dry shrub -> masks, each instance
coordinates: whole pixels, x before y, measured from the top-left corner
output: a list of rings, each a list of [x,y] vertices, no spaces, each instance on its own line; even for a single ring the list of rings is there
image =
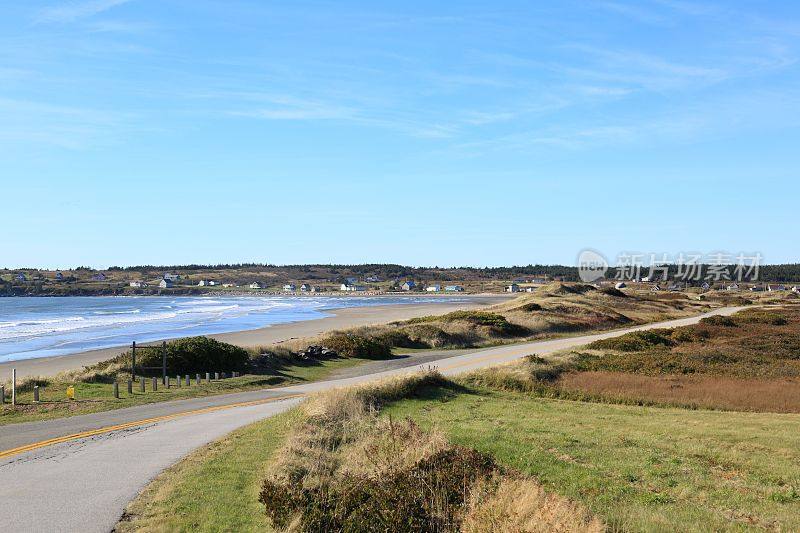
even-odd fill
[[[296,429],[269,470],[263,484],[260,499],[273,525],[286,531],[459,531],[466,517],[472,525],[470,531],[482,531],[482,524],[492,524],[505,531],[526,531],[518,528],[537,520],[551,520],[553,524],[542,524],[542,530],[582,531],[573,525],[594,523],[573,504],[555,497],[548,497],[534,481],[499,467],[491,456],[449,443],[440,432],[422,430],[411,419],[398,422],[378,417],[377,410],[382,403],[409,396],[421,388],[433,384],[441,387],[444,380],[438,374],[426,373],[375,385],[339,390],[316,396],[304,405],[305,422]],[[511,512],[511,500],[525,493],[538,495],[524,501],[517,511]],[[571,523],[561,512],[571,508],[574,515]],[[559,529],[568,523],[572,529]]]
[[[508,476],[498,479],[492,479],[490,483],[473,490],[467,513],[461,525],[461,530],[465,533],[488,533],[498,531],[526,533],[543,533],[558,532],[562,533],[583,532],[599,533],[605,530],[605,526],[599,519],[591,516],[585,508],[566,498],[546,492],[541,486],[533,480],[521,477]]]

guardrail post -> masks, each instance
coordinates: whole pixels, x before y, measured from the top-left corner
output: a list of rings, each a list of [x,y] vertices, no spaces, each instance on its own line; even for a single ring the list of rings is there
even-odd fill
[[[12,406],[16,406],[16,377],[17,373],[16,372],[16,368],[12,369]]]
[[[166,383],[165,385],[168,390],[171,386],[170,377],[168,376],[167,375],[165,379]]]
[[[181,376],[179,375],[176,376],[177,387],[179,388],[183,387],[182,386]]]
[[[115,399],[119,399],[119,386],[118,382],[115,381],[112,386],[113,390],[113,395]]]
[[[219,380],[220,378],[220,374],[217,372],[215,372],[214,375],[214,380]]]
[[[5,390],[4,386],[0,385],[0,405],[5,404]]]
[[[34,385],[33,390],[33,401],[36,403],[40,402],[39,401],[39,387],[38,385]]]
[[[210,373],[207,372],[205,376],[206,382],[209,383],[210,383],[211,380]]]
[[[201,382],[201,376],[198,372],[198,374],[196,374],[196,385],[198,385],[199,386]]]
[[[157,391],[158,381],[159,380],[155,377],[153,377],[152,380],[152,391]]]
[[[143,376],[139,381],[140,385],[140,392],[144,393],[145,391],[145,380]]]
[[[130,378],[127,382],[127,393],[130,395],[134,394],[133,393],[133,380],[131,379]]]
[[[186,386],[189,387],[191,384],[190,375],[188,374],[186,374],[185,377]]]

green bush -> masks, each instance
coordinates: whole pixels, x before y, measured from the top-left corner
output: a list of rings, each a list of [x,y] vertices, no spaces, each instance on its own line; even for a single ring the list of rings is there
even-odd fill
[[[391,346],[374,337],[350,332],[334,332],[323,339],[321,344],[328,349],[336,351],[338,355],[345,357],[376,358],[381,358],[391,356]]]
[[[737,325],[736,321],[732,318],[727,316],[722,316],[716,315],[701,319],[700,322],[705,325],[727,327],[736,327]]]
[[[640,351],[657,346],[671,346],[675,344],[668,336],[671,332],[668,330],[650,330],[646,331],[638,331],[625,334],[617,337],[595,341],[588,345],[590,349],[603,349],[627,352],[633,352]]]
[[[171,374],[242,371],[247,369],[249,361],[249,355],[247,351],[237,346],[201,336],[178,339],[167,343],[167,371]],[[137,372],[147,374],[160,375],[162,366],[162,348],[158,346],[137,348]],[[144,370],[138,370],[144,367],[151,367]]]

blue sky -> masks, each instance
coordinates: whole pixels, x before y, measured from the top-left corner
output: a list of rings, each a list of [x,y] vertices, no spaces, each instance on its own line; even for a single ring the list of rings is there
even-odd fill
[[[796,2],[708,2],[685,0],[517,2],[312,2],[132,0],[0,1],[0,225],[0,266],[56,267],[260,261],[283,264],[389,262],[418,265],[573,263],[580,249],[590,246],[612,257],[621,252],[760,252],[768,263],[797,262],[798,163],[800,159],[800,5]]]

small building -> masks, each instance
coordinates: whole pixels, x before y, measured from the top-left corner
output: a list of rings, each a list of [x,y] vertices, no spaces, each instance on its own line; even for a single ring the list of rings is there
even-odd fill
[[[428,292],[440,292],[441,290],[441,285],[437,284],[433,284],[435,285],[431,285],[427,286],[425,290]]]
[[[762,292],[766,289],[763,286],[759,285],[755,285],[753,286],[752,286],[748,289],[752,292]]]
[[[129,283],[130,288],[143,288],[147,286],[148,285],[144,282],[139,280],[134,280]]]
[[[680,291],[682,290],[681,286],[677,283],[670,283],[668,286],[668,290],[674,292]]]
[[[526,287],[524,289],[525,292],[532,293],[536,291],[536,287],[530,286]]]
[[[250,290],[251,289],[262,289],[262,285],[258,282],[254,282],[249,285]]]
[[[767,291],[769,292],[786,291],[786,287],[783,285],[768,285],[767,287]]]
[[[106,275],[101,272],[99,272],[92,275],[91,278],[92,281],[106,281],[107,279]]]
[[[309,284],[305,283],[303,283],[302,285],[301,283],[300,290],[302,292],[312,292],[313,286]]]
[[[405,282],[400,286],[401,290],[406,291],[410,291],[416,288],[416,284],[413,280],[409,280]]]
[[[366,291],[366,287],[362,285],[351,284],[347,283],[342,283],[339,290],[346,292],[357,292]]]
[[[27,278],[25,274],[23,273],[16,273],[14,277],[15,281],[19,281],[23,282],[27,281]]]
[[[237,285],[233,283],[223,283],[222,286],[224,288],[232,288],[237,287]]]
[[[58,281],[62,281],[64,280],[64,276],[62,272],[58,271],[60,272],[56,272],[55,276],[55,280]]]
[[[159,287],[163,289],[164,288],[170,288],[174,287],[174,283],[172,280],[166,279],[162,279],[159,283]]]
[[[548,279],[541,277],[537,277],[530,280],[531,283],[536,284],[542,285],[548,283]]]
[[[312,285],[311,287],[310,285],[310,292],[315,293],[319,292],[323,292],[323,288],[320,288],[322,287]]]
[[[734,283],[727,285],[726,288],[727,291],[737,291],[739,290],[739,286],[737,283]]]
[[[162,279],[170,281],[174,283],[175,282],[179,281],[182,277],[178,274],[168,273],[164,273]]]
[[[661,291],[661,288],[659,284],[657,283],[652,285],[651,290],[653,292],[657,292]]]
[[[449,286],[445,286],[445,292],[463,292],[464,290],[463,286],[457,285],[447,285]]]
[[[711,287],[709,283],[708,282],[704,282],[701,286],[701,289],[704,290],[710,290]]]
[[[800,286],[793,286],[791,289],[792,292],[796,293],[800,293]]]
[[[517,283],[513,283],[505,287],[505,292],[514,293],[519,292],[519,286]]]
[[[353,285],[357,283],[358,282],[358,278],[354,277],[348,277],[346,278],[345,279],[345,283],[349,285]]]
[[[646,277],[642,277],[640,281],[643,283],[647,283],[651,282],[651,278],[648,276],[644,276]]]
[[[614,285],[615,289],[622,289],[627,287],[626,283],[622,282],[619,282]]]
[[[381,281],[381,278],[378,276],[370,276],[366,278],[365,277],[365,281],[369,283],[377,283]]]
[[[296,285],[292,283],[288,283],[283,286],[283,291],[286,292],[295,292],[296,290]]]
[[[197,286],[203,287],[204,286],[212,286],[216,284],[212,281],[208,280],[200,280],[197,284]]]

